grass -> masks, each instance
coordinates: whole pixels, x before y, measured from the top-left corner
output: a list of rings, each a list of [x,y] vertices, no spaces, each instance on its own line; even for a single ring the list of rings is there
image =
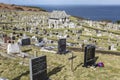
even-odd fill
[[[29,50],[31,51],[27,52],[29,54],[34,55],[34,52],[37,51],[38,55],[38,56],[45,55],[47,56],[48,74],[49,78],[52,80],[120,80],[120,75],[119,77],[120,71],[120,66],[119,68],[120,62],[120,56],[104,54],[100,54],[96,53],[96,57],[97,55],[99,57],[97,61],[98,62],[102,62],[106,65],[105,66],[104,68],[86,68],[82,67],[82,64],[84,60],[83,58],[84,58],[83,52],[72,52],[77,56],[74,60],[74,72],[71,71],[71,61],[67,60],[72,56],[70,54],[62,55],[55,54],[53,53],[43,52],[37,47],[29,46],[24,46],[23,48],[22,46],[22,51]],[[10,59],[0,56],[0,77],[5,77],[11,80],[30,80],[29,75],[29,66],[20,65],[20,64],[18,63],[23,61],[29,65],[29,59],[25,59],[18,57],[14,60]],[[104,44],[102,43],[107,43],[107,41],[109,37],[106,36],[102,37],[98,37],[94,35],[92,36],[86,35],[82,34],[84,35],[80,35],[80,40],[82,40],[87,39],[91,37],[98,40],[97,42],[99,42],[98,44],[103,46],[101,47],[107,47],[108,45],[109,44]],[[4,32],[8,33],[7,34],[12,32],[21,33],[25,33],[29,36],[35,36],[33,35],[40,37],[46,37],[45,35],[41,36],[36,34],[31,34],[27,32],[19,31],[5,30]],[[70,30],[83,30],[83,28],[86,28],[93,30],[99,30],[105,32],[106,32],[106,30],[93,27],[86,26],[82,26],[84,27],[82,28],[69,29]],[[47,32],[53,31],[51,32],[62,32],[66,30],[69,28],[65,28],[63,29],[47,29],[46,28]],[[28,13],[21,12],[21,15],[25,15],[26,16],[34,14],[32,13],[37,14],[35,15],[39,14],[34,12],[31,13],[27,12]],[[82,43],[78,41],[73,41],[73,39],[69,39],[68,42],[73,43]],[[77,19],[74,17],[70,17],[71,20],[75,23],[77,23]],[[120,34],[120,33],[115,31],[109,30],[108,32],[116,34]],[[47,38],[53,40],[57,41],[57,37],[53,36],[55,37],[49,37]],[[72,33],[68,32],[66,33],[68,34],[74,38],[74,36],[76,36],[75,32],[74,35]],[[110,39],[115,42],[117,40],[112,38]],[[19,22],[19,26],[21,24],[23,28],[25,26],[20,23]],[[17,21],[16,21],[11,24],[16,24]],[[11,19],[11,16],[8,16],[9,19]],[[0,50],[1,53],[3,51],[1,50]],[[78,46],[74,46],[77,47],[78,49]],[[23,23],[25,21],[24,19]],[[119,51],[119,46],[118,49]],[[5,50],[4,52],[6,52]],[[1,30],[2,32],[2,29]]]
[[[19,65],[18,61],[19,63],[21,59],[19,57],[19,61],[18,59],[14,60],[6,59],[8,58],[2,58],[0,55],[1,60],[0,61],[1,66],[0,64],[0,77],[5,77],[11,80],[12,80],[16,77],[22,74],[23,73],[25,73],[23,72],[28,70],[28,67],[20,65]]]
[[[76,35],[74,33],[74,35],[71,34],[73,33],[69,33],[70,37],[71,35],[74,37],[74,38],[73,37],[73,39],[67,39],[67,42],[70,43],[77,44],[78,43],[82,43],[79,41],[84,40],[89,38],[93,38],[97,40],[98,46],[107,47],[108,47],[108,44],[106,44],[109,38],[108,36],[103,36],[99,37],[92,35],[93,36],[87,35],[83,35],[85,34],[80,35],[80,40],[78,40],[74,41],[74,39],[75,37],[74,36]],[[6,30],[2,30],[7,33],[7,34],[12,32],[21,33],[26,33],[26,35],[31,36],[44,37],[46,37],[51,40],[57,41],[58,40],[56,36],[51,36],[53,37],[42,35],[43,36],[32,33],[31,35],[29,32],[20,31]],[[111,41],[116,42],[116,39],[110,38]],[[54,29],[53,32],[56,31],[57,31],[57,30],[57,29]],[[104,45],[103,46],[101,45],[104,41]],[[47,29],[47,33],[49,30],[51,29]],[[61,29],[62,31],[65,29]],[[58,28],[58,30],[58,32],[59,30]],[[100,39],[100,40],[99,41],[99,39]],[[104,40],[101,40],[102,39]],[[89,42],[90,42],[90,41],[89,40]]]
[[[104,54],[100,54],[96,53],[96,57],[97,56],[99,57],[97,61],[98,62],[103,62],[105,66],[104,68],[86,68],[82,67],[82,65],[84,58],[83,52],[73,52],[75,56],[77,56],[78,57],[74,58],[74,72],[71,71],[71,61],[70,61],[67,59],[71,57],[71,54],[61,55],[55,54],[53,53],[41,52],[39,48],[36,49],[35,47],[23,47],[23,49],[27,49],[26,50],[31,48],[32,50],[29,52],[27,53],[32,54],[35,52],[33,51],[37,51],[39,56],[44,55],[48,56],[47,57],[48,73],[49,78],[52,80],[119,80],[120,78],[119,73],[120,75],[120,69],[119,64],[120,66],[119,60],[120,62],[120,56]],[[29,66],[25,66],[18,64],[20,62],[24,59],[20,58],[16,58],[16,60],[12,60],[10,59],[4,58],[0,56],[0,76],[2,77],[6,77],[10,79],[11,80],[16,79],[14,78],[19,77],[20,80],[29,80],[29,73],[25,74],[21,76],[20,75],[28,71],[29,70]],[[29,60],[27,59],[25,59],[26,62],[29,63]]]
[[[106,32],[108,31],[100,28],[92,27],[84,25],[83,27],[91,29],[98,30],[105,32]],[[111,33],[115,34],[120,35],[120,32],[118,31],[112,30],[108,30],[109,33]]]

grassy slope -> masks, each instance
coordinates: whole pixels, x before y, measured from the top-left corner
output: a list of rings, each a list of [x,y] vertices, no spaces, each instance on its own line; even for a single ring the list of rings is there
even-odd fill
[[[84,27],[95,30],[99,30],[105,32],[107,32],[107,30],[102,29],[93,27],[87,26],[82,26]],[[120,35],[120,32],[118,30],[117,32],[114,30],[108,30],[109,33],[111,33],[115,34]]]
[[[68,59],[71,55],[70,54],[64,55],[59,55],[52,53],[40,52],[39,49],[36,49],[32,47],[32,51],[28,53],[30,53],[33,54],[35,50],[37,51],[39,56],[42,55],[46,55],[47,57],[48,70],[48,74],[50,78],[50,79],[55,80],[120,80],[120,75],[119,77],[120,71],[120,66],[119,68],[120,62],[119,64],[120,58],[120,56],[111,55],[105,54],[97,54],[95,55],[99,57],[97,61],[98,62],[102,62],[106,65],[105,66],[104,68],[96,68],[95,70],[91,68],[86,68],[82,67],[81,63],[83,63],[83,56],[84,58],[83,52],[72,52],[77,56],[74,60],[74,72],[72,72],[70,67],[71,63]],[[11,80],[19,76],[21,77],[20,78],[20,80],[29,80],[29,75],[28,73],[22,76],[20,76],[23,73],[25,73],[28,69],[29,71],[29,67],[22,66],[18,64],[22,59],[17,58],[17,60],[3,59],[5,58],[0,57],[0,76],[9,78]],[[29,48],[31,47],[27,48],[26,49],[31,49]],[[25,47],[23,48],[24,50],[25,48]],[[28,60],[25,61],[28,62]]]
[[[37,49],[32,48],[32,51],[29,53],[33,54],[36,49],[39,52],[39,55],[47,55],[48,72],[50,79],[55,80],[120,80],[120,75],[119,77],[120,71],[120,66],[119,68],[120,62],[119,64],[120,58],[120,56],[110,55],[104,54],[106,55],[100,54],[96,54],[96,56],[99,56],[98,61],[99,62],[104,62],[105,66],[104,68],[96,68],[96,70],[89,68],[84,68],[79,64],[83,63],[83,58],[84,56],[82,52],[74,52],[74,55],[78,56],[74,59],[74,70],[75,68],[74,72],[71,71],[70,66],[71,65],[69,60],[68,59],[70,56],[70,54],[64,55],[58,55],[50,53],[42,52],[39,51],[39,49]],[[29,69],[29,67],[27,67],[17,64],[23,59],[17,58],[16,60],[12,60],[0,57],[0,76],[2,77],[6,77],[10,79],[10,80],[15,79],[17,78],[15,77],[20,77],[20,80],[30,80],[29,78],[29,74],[27,74],[20,76],[22,74],[28,71]],[[25,61],[28,63],[28,60]],[[9,31],[8,32],[9,34]]]
[[[28,11],[45,11],[45,12],[47,11],[43,9],[38,7],[30,6],[25,6],[12,4],[8,4],[0,3],[0,9],[15,10]]]

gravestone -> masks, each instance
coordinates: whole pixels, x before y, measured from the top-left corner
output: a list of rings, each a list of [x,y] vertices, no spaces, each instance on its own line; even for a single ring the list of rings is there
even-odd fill
[[[71,36],[67,35],[67,39],[68,38]]]
[[[18,37],[21,35],[17,34],[17,38]]]
[[[119,43],[117,42],[116,46],[119,46]]]
[[[66,52],[66,39],[64,38],[60,39],[59,38],[58,45],[58,53],[61,54],[65,54]]]
[[[111,45],[111,50],[114,50],[114,44]]]
[[[22,28],[23,31],[25,31],[25,28]]]
[[[31,44],[30,38],[26,38],[21,40],[22,44],[22,46],[29,45]]]
[[[115,45],[113,43],[112,45],[108,47],[108,50],[116,50]]]
[[[26,27],[26,30],[29,31],[31,29],[28,27]]]
[[[15,32],[12,33],[13,35],[17,33]]]
[[[51,39],[51,43],[54,43],[53,39],[52,41]]]
[[[17,38],[14,36],[13,35],[11,39],[14,40]]]
[[[23,36],[22,32],[21,34],[20,32],[20,36]]]
[[[49,34],[46,35],[49,36]]]
[[[40,56],[42,57],[38,57],[30,60],[30,80],[48,80],[47,73],[47,67],[46,56]]]
[[[43,38],[38,38],[38,42],[42,42],[43,40]]]
[[[82,51],[84,51],[85,44],[83,42],[82,47]]]
[[[84,58],[84,67],[91,66],[95,64],[95,46],[93,45],[88,45],[85,47]]]
[[[4,43],[7,43],[7,41],[11,40],[10,37],[9,38],[6,34],[3,38]]]
[[[39,32],[40,31],[36,31],[35,34],[38,34]]]
[[[111,46],[108,46],[108,50],[111,50]]]
[[[0,80],[10,80],[6,78],[1,78],[0,76]]]
[[[4,30],[5,28],[3,25],[2,29]]]
[[[16,28],[15,26],[13,29],[14,31],[18,29]]]

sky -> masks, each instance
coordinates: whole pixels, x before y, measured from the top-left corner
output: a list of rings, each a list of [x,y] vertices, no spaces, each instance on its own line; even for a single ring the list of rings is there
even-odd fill
[[[0,0],[0,3],[16,4],[21,4],[19,5],[26,4],[34,4],[47,5],[120,5],[120,0]]]

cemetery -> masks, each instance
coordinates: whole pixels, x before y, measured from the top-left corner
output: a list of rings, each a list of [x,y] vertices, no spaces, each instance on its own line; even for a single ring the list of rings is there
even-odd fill
[[[119,29],[120,31],[120,25],[115,23],[109,22],[96,21],[86,20],[82,20],[69,14],[64,11],[60,11],[46,12],[40,11],[36,12],[32,11],[0,10],[0,16],[1,14],[0,20],[0,80],[1,80],[1,78],[5,78],[5,80],[119,80],[120,78],[119,73],[120,75],[120,44],[119,46],[120,38],[120,34]]]

